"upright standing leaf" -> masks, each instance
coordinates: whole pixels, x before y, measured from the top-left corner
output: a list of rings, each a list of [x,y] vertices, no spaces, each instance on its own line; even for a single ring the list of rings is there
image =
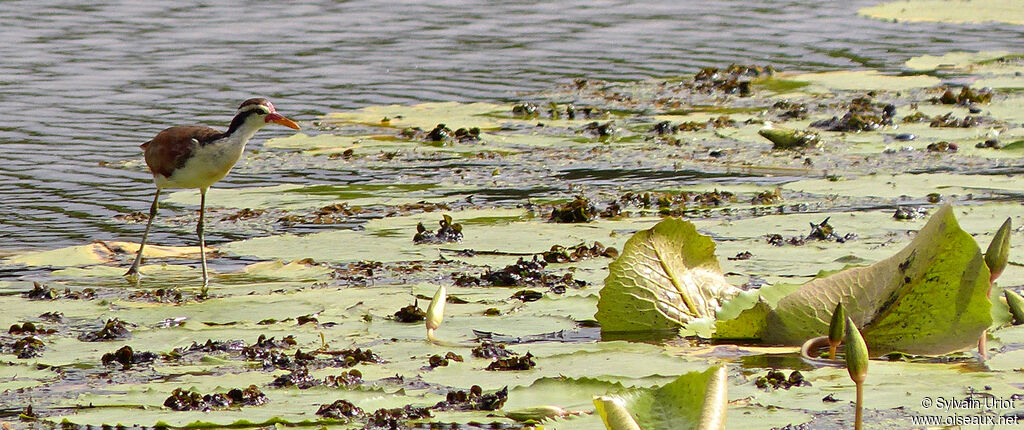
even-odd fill
[[[615,332],[620,331],[673,330],[691,321],[702,318],[713,318],[722,300],[737,294],[740,290],[727,282],[722,274],[714,252],[715,244],[709,237],[699,234],[692,223],[669,217],[648,230],[639,231],[627,241],[619,258],[609,264],[609,274],[601,291],[596,318],[601,324],[603,331]]]

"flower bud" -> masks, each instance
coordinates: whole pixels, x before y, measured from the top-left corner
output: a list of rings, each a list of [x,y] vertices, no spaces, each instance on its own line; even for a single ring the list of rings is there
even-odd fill
[[[1006,299],[1008,307],[1016,322],[1016,324],[1024,324],[1024,299],[1020,295],[1009,289],[1004,289],[1004,295]]]
[[[837,344],[842,342],[845,332],[845,326],[846,318],[844,308],[841,302],[837,304],[837,305],[833,313],[829,329],[829,334],[828,336],[830,344]]]
[[[841,343],[845,334],[845,324],[846,318],[844,308],[841,302],[837,304],[837,305],[832,315],[828,334],[829,352],[829,359],[835,359],[838,345]]]
[[[852,380],[859,385],[866,379],[869,360],[868,349],[862,336],[851,318],[847,317],[844,342],[845,346],[845,356],[848,371]]]
[[[440,326],[444,316],[444,310],[447,294],[445,285],[441,285],[435,293],[429,305],[426,315],[425,323],[427,330],[427,338],[433,340],[433,332]]]
[[[1010,248],[1011,219],[1007,218],[1006,220],[996,232],[985,253],[985,261],[990,271],[990,281],[994,281],[1000,275],[1007,265]]]

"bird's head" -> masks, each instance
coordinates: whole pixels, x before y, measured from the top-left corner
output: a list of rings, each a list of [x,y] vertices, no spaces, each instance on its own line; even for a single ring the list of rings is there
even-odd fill
[[[232,122],[232,128],[236,128],[242,126],[242,124],[249,122],[258,128],[269,123],[275,123],[296,130],[301,129],[297,123],[278,113],[271,102],[264,98],[252,98],[245,101],[240,105]]]

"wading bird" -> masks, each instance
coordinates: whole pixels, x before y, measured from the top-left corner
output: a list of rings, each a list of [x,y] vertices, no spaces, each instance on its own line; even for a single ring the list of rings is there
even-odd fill
[[[240,158],[246,144],[257,131],[272,122],[297,130],[301,127],[295,122],[277,113],[272,103],[265,98],[254,98],[243,101],[225,133],[206,126],[176,126],[165,129],[150,141],[142,144],[146,163],[153,175],[157,189],[149,213],[149,217],[136,258],[125,276],[137,278],[144,247],[153,221],[158,211],[158,201],[161,191],[166,188],[198,188],[200,192],[200,210],[197,228],[201,254],[203,287],[208,286],[208,277],[204,235],[205,195],[210,186],[225,177]]]

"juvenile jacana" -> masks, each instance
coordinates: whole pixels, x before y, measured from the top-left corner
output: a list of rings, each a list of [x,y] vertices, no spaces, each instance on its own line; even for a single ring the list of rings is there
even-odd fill
[[[197,188],[201,191],[200,210],[197,228],[201,254],[203,287],[208,286],[208,278],[204,234],[205,196],[210,186],[225,177],[240,158],[246,144],[257,131],[270,123],[276,123],[296,130],[300,128],[295,122],[277,113],[272,103],[264,98],[250,98],[240,105],[226,133],[206,126],[176,126],[165,129],[151,140],[142,144],[146,163],[153,175],[157,190],[150,208],[149,217],[136,258],[125,276],[137,277],[147,237],[158,210],[158,201],[161,191],[166,188]]]

